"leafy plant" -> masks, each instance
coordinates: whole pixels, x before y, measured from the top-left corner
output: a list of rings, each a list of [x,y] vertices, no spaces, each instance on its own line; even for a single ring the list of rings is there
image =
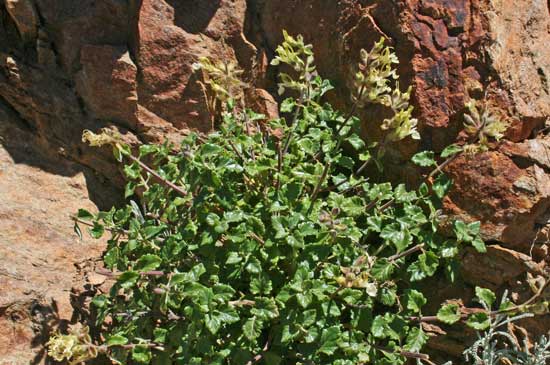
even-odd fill
[[[418,165],[435,167],[430,176],[417,190],[408,190],[403,184],[371,183],[360,174],[372,154],[359,135],[360,120],[351,113],[344,115],[321,100],[332,86],[315,72],[313,52],[301,37],[294,38],[285,33],[274,64],[288,64],[297,75],[282,74],[280,88],[298,91],[298,97],[286,99],[280,109],[292,119],[278,119],[256,129],[256,122],[264,117],[246,109],[235,109],[232,98],[220,98],[224,103],[219,130],[204,137],[194,133],[185,138],[178,153],[166,145],[142,145],[134,154],[115,133],[103,131],[100,135],[87,131],[83,138],[93,145],[112,145],[116,159],[128,162],[123,169],[128,180],[125,196],[131,199],[137,191],[141,202],[132,201],[124,207],[94,214],[81,209],[75,221],[88,226],[89,233],[97,239],[107,232],[112,234],[103,261],[117,281],[108,294],[95,296],[93,303],[105,342],[95,348],[120,364],[337,364],[404,364],[407,358],[430,363],[428,356],[420,352],[428,338],[415,316],[420,316],[427,299],[415,284],[440,272],[452,273],[452,262],[460,244],[470,244],[483,252],[484,246],[478,237],[479,224],[456,224],[454,238],[445,237],[438,232],[441,201],[450,187],[450,181],[444,177],[432,154],[423,153],[412,158]],[[361,74],[395,78],[395,55],[379,42],[360,67]],[[364,92],[370,102],[390,103],[389,83],[366,81],[358,83],[353,105],[362,103]],[[402,123],[385,125],[399,140],[416,134]],[[203,65],[212,63],[201,60],[203,72],[218,72]],[[345,142],[356,152],[341,148]]]
[[[468,144],[464,147],[467,152],[472,153],[487,151],[489,147],[489,141],[492,139],[499,141],[503,136],[508,127],[508,123],[502,120],[496,113],[492,111],[488,103],[476,100],[470,100],[466,106],[468,111],[464,116],[465,121],[464,125],[466,131],[475,142]]]
[[[528,312],[515,315],[510,315],[509,309],[512,305],[507,299],[507,294],[505,293],[500,304],[499,311],[485,316],[482,322],[473,321],[469,324],[476,329],[487,329],[482,333],[478,333],[478,340],[463,352],[467,362],[476,365],[495,365],[506,363],[521,365],[546,365],[550,359],[550,341],[546,336],[542,336],[532,349],[526,339],[522,345],[510,330],[510,324],[521,319],[534,316],[534,314]],[[492,303],[495,299],[494,294],[488,290],[477,288],[476,291],[481,303],[488,312],[490,312]]]

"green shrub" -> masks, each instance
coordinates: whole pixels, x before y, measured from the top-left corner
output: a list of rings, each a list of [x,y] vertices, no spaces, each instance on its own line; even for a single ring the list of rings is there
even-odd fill
[[[84,139],[94,145],[112,144],[118,161],[126,160],[126,199],[138,192],[139,203],[132,200],[125,207],[95,214],[80,210],[77,221],[89,225],[89,233],[96,239],[108,231],[111,235],[103,261],[117,279],[109,294],[96,296],[93,300],[104,342],[93,346],[121,364],[371,364],[403,364],[407,358],[429,361],[420,351],[428,339],[417,319],[427,299],[416,284],[425,278],[444,273],[453,278],[453,260],[461,244],[472,244],[481,252],[486,248],[478,236],[480,223],[455,222],[455,237],[445,237],[438,232],[441,201],[452,184],[441,172],[433,153],[423,152],[412,158],[417,165],[435,168],[429,179],[415,190],[385,182],[373,183],[360,174],[380,149],[374,144],[367,146],[359,134],[361,120],[353,115],[356,109],[368,103],[379,103],[392,109],[395,115],[383,123],[389,143],[419,135],[408,102],[409,92],[401,93],[395,86],[397,75],[392,67],[397,61],[391,49],[378,42],[371,52],[362,51],[362,60],[356,76],[352,110],[345,115],[322,102],[323,95],[333,87],[316,73],[312,47],[285,33],[285,41],[278,49],[274,64],[287,64],[295,74],[281,74],[280,91],[291,90],[298,96],[282,101],[281,113],[290,117],[265,122],[265,117],[240,106],[236,91],[236,67],[203,60],[195,67],[212,76],[207,81],[213,96],[220,95],[224,103],[216,109],[220,120],[219,130],[204,137],[194,133],[186,138],[177,152],[167,145],[141,145],[134,155],[115,133],[85,133]],[[450,158],[462,149],[452,146],[442,156]],[[57,345],[63,336],[59,335],[51,340]]]

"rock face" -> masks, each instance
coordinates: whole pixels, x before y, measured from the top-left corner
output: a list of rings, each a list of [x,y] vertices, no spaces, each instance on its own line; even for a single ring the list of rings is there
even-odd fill
[[[456,185],[446,204],[450,217],[481,221],[485,239],[499,246],[486,255],[500,263],[512,262],[517,255],[531,255],[536,265],[545,262],[550,236],[550,142],[545,122],[550,116],[550,12],[547,0],[407,0],[385,1],[357,0],[103,0],[0,0],[0,101],[28,125],[36,144],[51,155],[60,152],[83,168],[88,167],[115,184],[121,184],[120,175],[108,151],[91,150],[79,141],[83,129],[118,128],[129,141],[159,142],[168,139],[176,141],[191,128],[205,132],[211,129],[203,94],[191,65],[202,55],[237,62],[245,72],[248,103],[269,115],[276,115],[276,74],[268,65],[285,28],[292,34],[301,34],[314,45],[319,73],[335,82],[336,89],[329,98],[337,107],[349,106],[349,78],[361,48],[369,48],[381,37],[385,37],[398,53],[402,87],[413,85],[413,100],[422,135],[420,145],[408,141],[395,146],[387,163],[402,167],[389,172],[402,180],[419,173],[405,163],[412,152],[420,148],[439,150],[460,138],[465,103],[470,99],[485,100],[509,125],[505,140],[484,154],[459,158],[447,168]],[[525,282],[528,269],[507,269],[507,263],[502,265],[506,279],[495,283],[488,272],[475,270],[478,258],[465,254],[466,279],[471,284],[492,282],[499,291],[517,281]],[[378,139],[379,110],[361,110],[366,138]],[[86,198],[84,189],[67,200],[82,205],[76,197]]]
[[[86,284],[83,277],[87,263],[100,255],[105,243],[86,239],[80,242],[73,232],[70,216],[81,207],[97,211],[96,203],[106,207],[113,202],[95,194],[115,195],[115,191],[99,179],[92,171],[60,157],[54,158],[36,146],[34,137],[5,105],[0,103],[0,194],[3,202],[0,206],[0,280],[0,365],[13,365],[38,363],[46,356],[41,345],[48,338],[50,329],[66,326],[74,315],[71,303],[75,298],[70,291],[73,286],[80,288]]]

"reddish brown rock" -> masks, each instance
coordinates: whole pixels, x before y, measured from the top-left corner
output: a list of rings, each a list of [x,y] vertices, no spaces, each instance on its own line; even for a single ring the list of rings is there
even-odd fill
[[[550,177],[539,165],[532,165],[522,169],[510,158],[499,152],[487,152],[472,157],[464,156],[456,160],[449,168],[449,174],[455,182],[447,203],[447,208],[455,217],[469,221],[481,220],[482,224],[482,234],[485,240],[501,242],[507,246],[524,252],[528,250],[540,229],[540,218],[546,214],[550,208]]]
[[[36,37],[38,26],[38,16],[31,0],[5,0],[5,6],[8,13],[15,23],[22,39],[26,41],[32,40]]]
[[[115,195],[116,191],[100,181],[92,171],[62,158],[49,156],[49,151],[42,150],[31,132],[20,127],[18,118],[0,103],[0,195],[2,199],[0,206],[0,272],[0,365],[37,364],[43,362],[45,355],[41,344],[45,342],[53,328],[66,325],[73,317],[71,290],[72,286],[83,287],[86,283],[76,264],[82,266],[87,260],[97,258],[104,248],[105,241],[96,241],[86,238],[81,242],[73,231],[73,224],[70,218],[80,207],[97,211],[96,203],[106,207],[114,202],[107,197]]]
[[[82,48],[80,60],[83,69],[76,75],[77,91],[83,99],[88,108],[96,118],[114,121],[132,130],[137,130],[136,117],[138,101],[137,92],[137,68],[131,59],[127,49],[118,47],[106,46],[95,46],[87,45]]]

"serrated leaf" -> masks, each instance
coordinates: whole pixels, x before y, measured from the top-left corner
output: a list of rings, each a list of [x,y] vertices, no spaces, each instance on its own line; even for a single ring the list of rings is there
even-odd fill
[[[93,239],[98,239],[102,237],[105,231],[105,229],[103,225],[96,222],[95,221],[93,227],[88,229],[88,231],[91,237],[95,238]]]
[[[130,288],[135,285],[140,276],[140,274],[134,271],[127,271],[123,273],[117,278],[117,283],[123,288],[127,289]]]
[[[406,350],[411,352],[416,353],[420,352],[426,343],[428,339],[427,334],[421,329],[423,328],[415,327],[411,329],[406,338],[406,342],[404,348]]]
[[[243,326],[243,333],[247,339],[251,341],[255,341],[261,334],[261,332],[263,328],[263,324],[261,320],[260,320],[255,316],[248,319]]]
[[[351,145],[355,150],[362,150],[365,146],[365,142],[356,134],[352,134],[346,139]]]
[[[117,346],[124,345],[128,343],[128,339],[124,336],[120,334],[115,334],[113,335],[108,337],[106,344],[109,346]]]
[[[328,355],[332,355],[338,348],[338,341],[340,337],[341,332],[339,326],[332,326],[322,331],[320,342],[321,345],[317,351],[318,353],[322,353]]]
[[[455,144],[452,144],[448,146],[442,151],[441,156],[443,158],[445,158],[456,155],[458,153],[462,152],[463,150],[464,149],[460,146]]]
[[[470,315],[470,316],[466,322],[467,325],[472,328],[479,331],[485,330],[490,327],[490,319],[486,313],[480,312],[481,313],[477,313]]]
[[[437,315],[438,320],[444,323],[449,324],[453,324],[457,322],[461,319],[460,308],[457,304],[446,304],[441,307],[438,312]]]
[[[494,292],[493,292],[489,289],[478,287],[476,285],[475,292],[477,297],[480,301],[480,302],[484,303],[487,309],[491,309],[492,306],[496,300],[496,296]]]
[[[436,166],[435,156],[434,152],[430,151],[424,151],[413,155],[412,160],[415,164],[419,166],[424,167]]]
[[[421,307],[425,305],[427,302],[427,300],[422,293],[416,290],[410,290],[406,293],[406,297],[407,309],[408,309],[415,313],[419,313],[421,311]]]

